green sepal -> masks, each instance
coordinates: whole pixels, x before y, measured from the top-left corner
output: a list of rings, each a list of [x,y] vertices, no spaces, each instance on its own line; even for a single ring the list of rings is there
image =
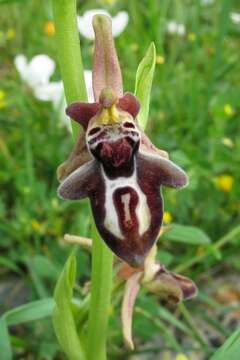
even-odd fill
[[[144,130],[146,126],[148,118],[149,111],[150,97],[151,90],[156,61],[156,51],[154,43],[152,42],[149,47],[144,57],[140,63],[137,70],[135,84],[135,94],[139,101],[141,106],[140,111],[138,115],[138,120],[140,127]]]

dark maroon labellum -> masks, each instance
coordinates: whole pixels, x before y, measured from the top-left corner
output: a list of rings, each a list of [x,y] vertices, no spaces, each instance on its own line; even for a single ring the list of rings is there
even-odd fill
[[[90,198],[94,218],[98,229],[103,239],[116,255],[133,266],[142,266],[145,257],[158,237],[162,221],[163,207],[160,186],[163,185],[177,188],[186,185],[187,177],[183,171],[164,156],[162,152],[155,148],[138,127],[135,118],[139,106],[135,96],[128,94],[119,100],[114,109],[110,108],[115,111],[116,121],[104,113],[108,110],[99,105],[75,103],[68,107],[67,112],[70,116],[83,125],[86,130],[86,143],[92,159],[78,168],[63,181],[59,188],[59,194],[62,198],[75,200],[86,197]]]
[[[93,88],[96,102],[91,104],[76,102],[67,107],[66,113],[73,119],[81,124],[85,131],[85,138],[81,135],[70,157],[58,170],[58,177],[62,182],[59,188],[59,195],[65,199],[78,200],[86,197],[90,198],[92,210],[97,227],[102,238],[115,254],[132,266],[142,266],[145,257],[158,237],[162,221],[163,207],[160,186],[181,187],[187,183],[187,178],[184,172],[169,160],[166,152],[156,149],[137,124],[137,115],[141,105],[132,93],[123,94],[121,71],[116,52],[111,31],[111,19],[103,15],[96,15],[93,20],[93,25],[95,33],[95,42],[93,76]]]

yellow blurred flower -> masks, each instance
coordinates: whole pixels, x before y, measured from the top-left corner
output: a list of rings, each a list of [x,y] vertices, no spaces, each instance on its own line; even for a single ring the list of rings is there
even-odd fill
[[[188,39],[190,42],[194,42],[196,39],[196,34],[193,32],[192,32],[188,34]]]
[[[228,117],[232,117],[234,114],[234,110],[230,104],[225,104],[224,107],[224,112]]]
[[[105,3],[109,5],[113,5],[116,1],[117,0],[104,0],[104,4]]]
[[[42,226],[41,225],[36,219],[33,219],[31,223],[32,227],[35,232],[40,233],[41,231]]]
[[[234,147],[234,141],[233,143],[232,139],[225,137],[221,139],[222,143],[223,144],[227,147],[232,148]]]
[[[165,211],[163,215],[163,222],[166,224],[168,224],[172,222],[173,218],[171,213],[167,211]]]
[[[6,33],[6,37],[8,40],[12,40],[16,35],[16,33],[15,29],[11,29],[13,28],[9,29]]]
[[[165,58],[161,55],[157,55],[156,58],[156,64],[161,65],[165,63]]]
[[[130,46],[132,50],[133,51],[137,51],[139,49],[139,45],[136,43],[132,43]]]
[[[57,198],[53,198],[51,201],[51,206],[52,204],[53,209],[57,210],[59,207],[59,203]]]
[[[205,253],[205,249],[204,246],[198,246],[196,253],[197,256],[201,256]]]
[[[164,56],[161,55],[157,55],[156,58],[156,63],[157,65],[161,65],[165,63],[165,59]]]
[[[189,360],[189,359],[186,355],[182,354],[178,354],[176,357],[176,360]]]
[[[6,93],[2,90],[0,90],[0,109],[2,109],[6,107],[7,106],[6,99]]]
[[[218,189],[225,192],[230,192],[232,188],[234,179],[232,179],[234,178],[230,175],[223,174],[215,178],[215,184]]]
[[[47,21],[44,25],[44,32],[49,36],[54,36],[55,34],[55,27],[53,21]]]

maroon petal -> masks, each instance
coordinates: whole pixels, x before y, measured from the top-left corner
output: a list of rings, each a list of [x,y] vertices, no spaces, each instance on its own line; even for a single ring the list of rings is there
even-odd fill
[[[172,277],[177,281],[183,293],[183,299],[185,300],[190,299],[196,296],[197,294],[197,288],[194,282],[190,279],[181,275],[171,272]]]
[[[144,284],[147,289],[157,295],[159,299],[164,300],[171,305],[175,305],[179,303],[184,300],[191,299],[197,295],[197,288],[194,282],[190,279],[181,275],[171,272],[169,272],[166,268],[162,266],[151,281]]]
[[[77,102],[70,104],[66,109],[66,114],[74,120],[81,124],[84,128],[85,129],[87,128],[89,121],[92,117],[96,115],[96,114],[100,108],[100,104],[96,103],[86,103]]]
[[[68,176],[60,185],[58,189],[58,194],[61,198],[65,199],[74,200],[79,200],[86,197],[97,187],[100,177],[97,163],[95,160],[91,160],[80,167]]]
[[[171,187],[175,188],[179,188],[187,185],[188,179],[186,173],[179,167],[169,160],[151,152],[143,152],[139,151],[138,158],[138,165],[142,181],[155,183],[157,185],[162,185]]]
[[[123,97],[119,99],[119,101],[118,105],[122,110],[127,112],[131,114],[135,119],[140,109],[140,104],[136,97],[133,94],[129,93],[125,93]]]
[[[94,16],[93,21],[93,25],[95,33],[95,48],[94,53],[93,76],[93,87],[95,99],[98,102],[101,91],[106,88],[111,88],[116,94],[120,98],[123,94],[121,70],[119,64],[117,55],[112,34],[112,25],[111,18],[108,16],[99,14]]]

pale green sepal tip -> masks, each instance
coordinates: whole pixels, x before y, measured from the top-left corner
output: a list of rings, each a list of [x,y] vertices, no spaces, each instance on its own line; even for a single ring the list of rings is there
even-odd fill
[[[151,90],[156,61],[156,49],[154,43],[152,42],[149,47],[144,57],[140,63],[137,70],[135,84],[135,94],[139,101],[141,106],[140,111],[138,115],[138,120],[140,127],[144,130],[147,124],[148,117],[149,111],[150,98]]]

